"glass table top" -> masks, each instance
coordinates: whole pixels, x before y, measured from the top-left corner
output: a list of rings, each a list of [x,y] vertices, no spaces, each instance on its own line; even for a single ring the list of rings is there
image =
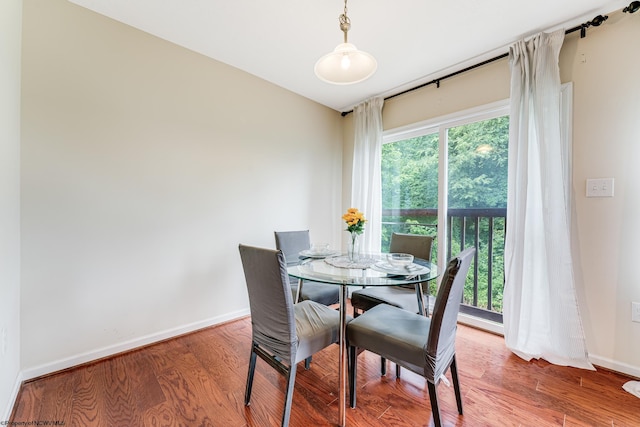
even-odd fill
[[[361,256],[366,261],[349,264],[348,258],[344,255],[333,256],[319,259],[315,258],[303,259],[298,264],[288,266],[287,270],[289,275],[301,279],[330,284],[344,285],[383,286],[393,286],[413,284],[432,280],[438,276],[438,269],[436,265],[428,261],[416,258],[408,268],[394,268],[386,262],[386,254],[366,254]]]

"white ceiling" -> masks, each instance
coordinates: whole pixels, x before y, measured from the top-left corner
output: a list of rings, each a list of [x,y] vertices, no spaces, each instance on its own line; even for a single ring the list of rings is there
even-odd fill
[[[348,41],[371,54],[378,60],[378,70],[368,81],[348,86],[336,86],[320,81],[313,73],[316,60],[343,41],[337,18],[343,12],[344,0],[228,0],[69,0],[74,3],[252,74],[338,111],[346,111],[367,98],[378,95],[388,96],[505,52],[512,42],[542,31],[572,27],[588,21],[597,15],[619,10],[627,5],[631,0],[457,0],[352,0],[348,2],[348,15],[352,23]]]

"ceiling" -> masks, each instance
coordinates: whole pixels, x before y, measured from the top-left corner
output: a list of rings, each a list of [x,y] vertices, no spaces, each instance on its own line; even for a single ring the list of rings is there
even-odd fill
[[[320,81],[312,71],[318,58],[334,49],[343,40],[337,17],[343,12],[344,0],[282,0],[278,1],[240,0],[69,0],[74,3],[247,72],[338,111],[347,111],[360,102],[376,95],[388,96],[505,52],[511,43],[539,32],[576,26],[588,21],[600,13],[604,14],[624,8],[631,1],[591,0],[454,0],[352,0],[348,2],[348,14],[352,24],[348,34],[350,42],[377,58],[378,70],[369,80],[354,85],[338,86]]]

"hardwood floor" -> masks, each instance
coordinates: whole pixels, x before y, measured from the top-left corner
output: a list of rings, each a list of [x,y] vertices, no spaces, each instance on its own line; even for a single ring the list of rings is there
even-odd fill
[[[10,421],[16,423],[48,421],[67,426],[277,426],[280,422],[283,405],[284,378],[258,358],[251,404],[248,408],[243,403],[251,332],[250,319],[244,319],[210,328],[23,384]],[[438,388],[444,426],[640,426],[640,400],[623,390],[622,386],[629,378],[604,370],[596,372],[556,366],[541,361],[528,363],[511,354],[500,337],[460,325],[457,340],[457,356],[465,414],[458,417],[453,389],[441,383]],[[365,352],[360,355],[358,367],[358,407],[347,411],[347,426],[420,426],[433,424],[426,384],[422,378],[404,369],[398,381],[391,363],[386,377],[379,377],[379,357]],[[290,426],[328,426],[337,424],[337,346],[331,346],[315,356],[310,370],[298,369]]]

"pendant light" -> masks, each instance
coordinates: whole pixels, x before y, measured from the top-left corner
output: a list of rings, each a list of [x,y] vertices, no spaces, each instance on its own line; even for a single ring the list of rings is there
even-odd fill
[[[340,29],[344,34],[344,42],[340,44],[330,53],[320,58],[315,64],[314,71],[318,78],[326,82],[339,85],[344,85],[357,83],[365,80],[371,76],[376,71],[377,63],[373,56],[368,53],[358,50],[355,45],[348,43],[347,36],[351,23],[347,15],[347,0],[344,1],[344,13],[339,16]]]

